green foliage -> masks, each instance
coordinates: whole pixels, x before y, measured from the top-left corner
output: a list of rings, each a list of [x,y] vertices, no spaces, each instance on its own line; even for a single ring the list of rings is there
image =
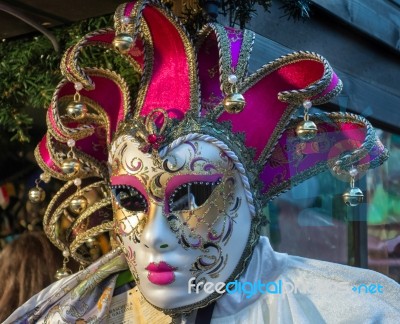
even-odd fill
[[[288,18],[293,18],[294,20],[298,20],[306,18],[309,18],[310,7],[311,5],[311,0],[282,0],[283,3],[281,7],[285,14]]]
[[[243,0],[224,0],[221,7],[223,14],[229,16],[230,25],[238,24],[241,28],[245,28],[245,25],[250,22],[252,17],[256,14],[256,9],[254,9],[256,4],[262,6],[265,11],[269,11],[269,9],[272,4],[272,0],[249,0],[251,1]]]
[[[60,53],[55,52],[50,41],[44,35],[33,36],[9,40],[4,40],[0,44],[0,117],[0,132],[2,139],[7,138],[12,141],[28,142],[30,138],[28,131],[32,124],[33,119],[24,111],[28,107],[36,109],[46,108],[49,104],[55,87],[62,77],[59,68],[61,53],[87,33],[111,25],[111,16],[93,18],[64,27],[54,29],[53,32],[61,47]]]
[[[9,105],[5,105],[0,111],[0,124],[4,130],[14,135],[9,139],[12,141],[17,139],[22,142],[29,140],[24,130],[32,123],[32,118],[26,114],[18,111],[14,108]]]
[[[187,31],[192,37],[194,40],[197,32],[201,29],[203,25],[207,23],[209,19],[208,19],[206,14],[205,13],[199,5],[192,6],[187,3],[186,2],[182,10],[181,16],[181,20],[185,27]]]
[[[182,14],[182,18],[188,31],[193,35],[200,29],[204,22],[216,20],[213,16],[214,12],[207,12],[207,8],[213,7],[219,7],[219,13],[228,17],[230,26],[232,27],[238,25],[243,29],[257,13],[257,6],[268,12],[274,0],[199,0],[192,5],[186,4]],[[284,12],[284,16],[297,20],[309,18],[311,0],[281,0],[282,4],[280,8]],[[199,8],[200,6],[204,9],[203,14]]]

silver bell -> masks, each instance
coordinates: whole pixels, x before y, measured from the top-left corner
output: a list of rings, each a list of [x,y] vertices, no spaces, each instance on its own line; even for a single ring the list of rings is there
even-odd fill
[[[363,202],[364,195],[362,191],[359,188],[355,187],[350,187],[342,196],[344,201],[347,206],[355,207],[356,206]]]
[[[313,121],[307,120],[303,120],[296,128],[296,133],[299,138],[304,141],[308,141],[312,139],[316,136],[318,130],[316,125]]]

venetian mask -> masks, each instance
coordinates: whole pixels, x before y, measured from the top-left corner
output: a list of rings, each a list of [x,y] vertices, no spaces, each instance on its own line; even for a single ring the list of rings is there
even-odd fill
[[[61,69],[65,78],[56,89],[47,117],[48,131],[34,152],[39,164],[46,173],[40,179],[46,182],[51,176],[66,182],[50,203],[43,220],[45,232],[67,257],[71,256],[86,267],[115,246],[113,237],[117,237],[122,248],[113,252],[123,253],[143,295],[151,304],[172,315],[202,307],[223,294],[224,284],[238,277],[245,268],[257,240],[262,211],[268,201],[301,182],[327,169],[352,185],[347,202],[351,205],[360,200],[360,190],[354,187],[354,181],[368,169],[380,165],[387,157],[387,151],[377,138],[371,125],[362,117],[347,113],[311,113],[312,106],[326,103],[340,92],[342,83],[324,58],[314,53],[297,52],[283,56],[267,64],[251,75],[246,70],[249,64],[254,37],[252,32],[209,23],[195,35],[196,47],[183,27],[159,1],[133,1],[117,7],[114,28],[91,32],[68,49],[62,59]],[[124,59],[112,70],[83,67],[80,59],[83,48],[100,47]],[[40,201],[41,189],[38,184],[33,192]],[[91,253],[96,242],[102,253]],[[102,243],[107,237],[110,242],[109,246]]]
[[[234,279],[243,268],[244,255],[248,242],[252,221],[241,177],[230,158],[219,148],[210,143],[199,140],[185,142],[172,149],[168,149],[166,154],[162,157],[143,152],[134,137],[125,135],[116,139],[112,148],[110,159],[112,167],[112,175],[111,179],[116,230],[131,270],[144,297],[156,307],[168,310],[178,310],[193,309],[195,304],[201,305],[219,295],[215,288],[221,293],[225,288],[220,284]]]

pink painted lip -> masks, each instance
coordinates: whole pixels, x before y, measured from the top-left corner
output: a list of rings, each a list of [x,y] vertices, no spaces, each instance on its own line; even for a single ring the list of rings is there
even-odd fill
[[[163,261],[162,261],[158,263],[158,264],[154,262],[150,263],[145,269],[149,271],[148,276],[149,281],[154,284],[159,285],[167,285],[171,283],[175,280],[175,276],[174,271],[178,269],[174,267]]]

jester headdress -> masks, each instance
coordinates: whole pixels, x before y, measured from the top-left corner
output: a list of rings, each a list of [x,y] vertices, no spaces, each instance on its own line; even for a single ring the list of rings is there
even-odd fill
[[[186,249],[217,249],[219,257],[199,258],[190,268],[197,281],[206,280],[204,275],[218,277],[228,260],[236,259],[232,272],[223,280],[235,279],[244,269],[258,236],[257,231],[262,219],[261,209],[270,200],[310,177],[329,169],[344,179],[353,180],[368,169],[380,165],[387,157],[387,152],[377,138],[369,122],[360,116],[348,113],[308,113],[311,106],[326,103],[340,92],[343,84],[324,58],[312,52],[295,52],[268,63],[250,76],[247,72],[254,36],[250,30],[239,30],[212,23],[205,25],[199,33],[194,44],[180,23],[157,1],[135,1],[120,6],[116,11],[114,29],[105,29],[88,34],[67,50],[63,57],[61,67],[65,78],[58,86],[47,114],[48,132],[36,148],[35,156],[44,173],[67,182],[49,204],[44,220],[44,230],[57,247],[86,266],[108,250],[108,243],[126,245],[122,239],[126,226],[121,230],[121,217],[130,218],[129,211],[145,216],[154,205],[166,204],[163,212],[178,241]],[[129,65],[129,73],[141,75],[139,90],[134,92],[122,76],[113,71],[92,67],[81,67],[79,58],[83,48],[94,46],[110,50],[126,59]],[[227,256],[220,249],[228,241],[236,221],[226,210],[230,200],[229,213],[248,205],[249,229],[245,234],[245,246]],[[192,194],[187,195],[189,202],[178,214],[182,188],[207,185],[223,198],[206,198],[209,205],[207,211],[200,209],[203,202],[193,201],[196,207],[190,208]],[[168,268],[168,263],[147,266],[150,282],[163,285],[170,279],[156,275],[161,268]],[[224,226],[215,231],[205,217],[210,210],[223,214]],[[134,174],[143,169],[138,186],[124,183],[125,175]],[[134,273],[136,268],[134,252],[125,248],[128,261]],[[140,242],[140,231],[134,229],[126,236],[136,243]],[[193,234],[200,229],[198,223],[206,224],[206,234],[201,237]],[[122,159],[132,144],[136,151],[124,163]],[[146,217],[138,216],[136,227],[146,228]],[[199,307],[218,297],[215,293],[198,302]],[[239,181],[243,195],[234,196]],[[187,158],[180,168],[178,159],[186,154]],[[192,209],[199,211],[193,226]],[[212,150],[220,157],[206,158]],[[186,153],[179,153],[181,145],[187,145]],[[180,180],[171,180],[174,173],[180,175]],[[360,199],[357,191],[349,199]],[[183,228],[192,224],[188,235]],[[114,223],[113,215],[122,213]],[[161,172],[169,175],[166,181]]]

